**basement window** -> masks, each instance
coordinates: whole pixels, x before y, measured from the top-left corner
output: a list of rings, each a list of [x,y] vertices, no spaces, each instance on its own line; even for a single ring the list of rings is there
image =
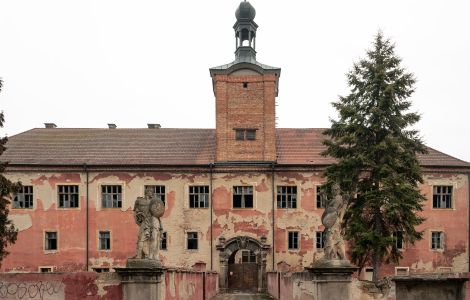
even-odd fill
[[[53,272],[53,267],[48,266],[46,267],[39,267],[39,272],[42,273],[49,273]]]
[[[443,208],[447,209],[452,208],[452,186],[433,186],[433,208]]]
[[[366,267],[364,270],[364,277],[363,279],[368,281],[372,281],[373,273],[373,268],[369,267]]]
[[[97,268],[93,268],[94,271],[98,273],[105,273],[110,272],[110,268],[99,267]]]
[[[33,186],[22,186],[20,190],[15,196],[12,204],[14,209],[32,209],[33,207]]]
[[[409,274],[409,267],[395,267],[395,275],[400,276],[408,276]]]

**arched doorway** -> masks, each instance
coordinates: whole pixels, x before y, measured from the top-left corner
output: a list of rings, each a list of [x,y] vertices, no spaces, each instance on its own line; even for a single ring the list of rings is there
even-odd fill
[[[231,254],[228,260],[228,289],[233,290],[258,291],[258,277],[259,267],[257,263],[258,259],[257,258],[258,255],[253,251],[245,249],[239,249]]]
[[[266,243],[266,238],[261,236],[260,241],[253,238],[245,236],[238,236],[230,239],[226,241],[224,237],[219,238],[219,244],[216,248],[220,251],[219,256],[220,260],[219,287],[223,293],[230,289],[234,290],[255,291],[262,292],[266,290],[266,255],[270,248]]]

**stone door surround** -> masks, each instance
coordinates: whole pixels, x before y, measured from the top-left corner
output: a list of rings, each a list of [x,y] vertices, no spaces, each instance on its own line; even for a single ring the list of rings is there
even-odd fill
[[[260,240],[247,236],[239,236],[231,238],[227,241],[222,235],[219,239],[219,243],[215,248],[220,251],[219,254],[220,267],[219,276],[219,289],[222,293],[227,292],[228,286],[228,262],[231,255],[239,250],[250,250],[256,255],[258,267],[258,292],[265,292],[267,287],[266,267],[267,261],[267,254],[271,247],[272,246],[266,244],[266,237],[262,236]]]

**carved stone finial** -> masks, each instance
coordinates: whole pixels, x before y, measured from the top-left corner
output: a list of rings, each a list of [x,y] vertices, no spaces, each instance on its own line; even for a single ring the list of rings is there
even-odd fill
[[[267,237],[263,235],[263,236],[260,237],[260,241],[262,244],[266,244],[267,241]]]
[[[220,236],[219,239],[219,244],[222,246],[224,246],[226,240],[224,236]]]

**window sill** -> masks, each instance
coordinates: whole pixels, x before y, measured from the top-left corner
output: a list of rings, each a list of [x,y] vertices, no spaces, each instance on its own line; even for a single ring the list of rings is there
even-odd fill
[[[78,211],[82,209],[79,207],[58,207],[55,209],[60,210],[76,210]]]
[[[122,209],[122,207],[101,207],[101,210],[113,210]]]
[[[209,209],[209,207],[187,207],[186,209],[190,210],[201,209]]]
[[[44,250],[44,254],[48,255],[49,254],[55,254],[59,251],[57,250]]]

